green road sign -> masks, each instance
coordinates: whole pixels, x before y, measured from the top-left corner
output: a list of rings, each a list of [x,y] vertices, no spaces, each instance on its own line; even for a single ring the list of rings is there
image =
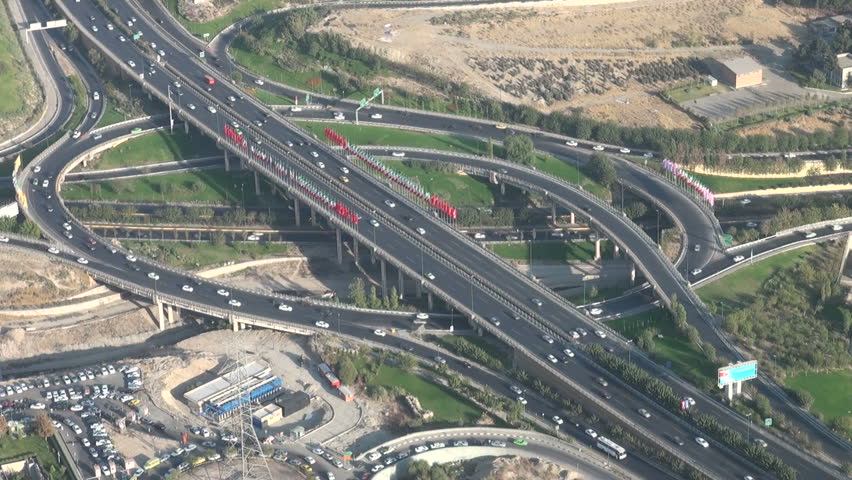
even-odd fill
[[[308,103],[310,102],[311,97],[309,93],[305,95],[305,102]]]
[[[362,108],[366,106],[367,105],[367,101],[366,98],[362,98],[360,102],[360,107]]]
[[[381,89],[379,88],[375,88],[373,92],[373,96],[379,96],[381,93]]]
[[[765,426],[772,426],[772,418],[766,418],[764,421]]]
[[[733,244],[733,239],[732,235],[728,234],[724,234],[726,235],[723,235],[723,240],[725,244],[730,246],[731,245]]]
[[[142,35],[138,33],[136,34],[134,34],[132,38],[134,39],[132,40],[138,40]]]

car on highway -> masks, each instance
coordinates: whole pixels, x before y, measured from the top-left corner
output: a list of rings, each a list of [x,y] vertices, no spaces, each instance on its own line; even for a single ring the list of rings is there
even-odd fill
[[[85,265],[89,263],[88,260],[82,257],[78,257],[76,261],[81,264]]]
[[[608,382],[603,378],[601,377],[597,377],[596,380],[597,383],[604,387],[606,387],[608,386]]]
[[[558,359],[553,355],[552,354],[548,354],[547,357],[548,361],[549,361],[554,364],[558,363]]]
[[[521,446],[527,446],[529,442],[525,439],[518,437],[519,438],[514,438],[512,441],[514,445]]]
[[[839,231],[843,230],[843,225],[835,224],[833,225],[832,226],[832,231]]]
[[[420,227],[419,227],[415,229],[416,232],[421,235],[425,235],[426,232],[424,228]]]
[[[378,221],[374,219],[370,219],[369,222],[373,227],[379,227],[379,225],[380,225]]]
[[[568,146],[570,146],[574,147],[578,146],[578,142],[573,140],[569,140],[564,143]]]
[[[430,280],[435,280],[435,278],[436,278],[434,274],[430,272],[427,272],[424,276]]]
[[[594,316],[597,316],[603,313],[603,310],[600,308],[596,307],[589,310],[589,313]]]
[[[758,438],[753,439],[753,441],[754,443],[763,448],[767,448],[768,445],[767,442],[762,439]]]
[[[254,82],[256,85],[263,86],[265,82],[262,79],[258,78],[254,80]]]
[[[543,302],[539,299],[537,298],[533,298],[529,301],[538,307],[542,307],[543,306]]]
[[[599,436],[598,435],[596,431],[590,428],[588,428],[584,430],[586,434],[587,435],[592,438],[595,439]]]
[[[154,280],[159,280],[159,278],[160,278],[158,274],[154,272],[149,272],[147,276],[151,279]]]
[[[241,302],[235,299],[231,298],[228,302],[229,305],[235,307],[239,307],[241,306]]]
[[[817,236],[817,235],[815,232],[811,231],[806,231],[808,232],[804,232],[804,237],[807,239],[813,238]]]
[[[559,416],[557,415],[555,415],[551,417],[551,419],[554,423],[558,425],[562,425],[564,423],[563,419]]]
[[[224,289],[219,289],[218,291],[217,289],[217,294],[221,296],[225,296],[226,297],[230,295],[229,291],[228,291]]]
[[[182,291],[186,292],[191,293],[195,290],[194,289],[191,285],[183,285],[182,287]]]
[[[738,263],[744,260],[746,258],[742,255],[738,255],[734,257],[733,260],[736,263]]]
[[[47,251],[52,254],[58,254],[59,252],[59,251],[56,247],[50,246]],[[8,238],[4,237],[1,237],[6,239],[4,240],[0,240],[1,241],[3,241],[8,242]]]
[[[314,151],[310,151],[310,155],[315,158],[318,158],[319,156],[318,152]],[[325,167],[320,167],[323,168]]]
[[[371,120],[372,119],[381,119],[383,118],[382,114],[376,113],[374,113],[370,115]]]
[[[605,149],[604,146],[600,145],[595,145],[594,147],[593,145],[593,150],[598,151],[603,151]]]
[[[486,236],[484,233],[478,232],[474,234],[474,238],[478,240],[481,240],[486,238]]]
[[[374,335],[382,337],[386,336],[387,334],[384,330],[380,329],[377,329],[373,331]]]
[[[397,158],[405,157],[405,152],[394,151],[391,155],[394,157],[399,157]]]
[[[650,411],[649,413],[647,409],[641,408],[639,410],[638,408],[638,413],[642,416],[647,419],[651,417]]]
[[[526,399],[522,396],[517,396],[516,399],[517,402],[523,404],[521,405],[525,405],[528,403]]]
[[[500,320],[495,317],[496,316],[491,316],[489,319],[490,323],[491,323],[495,326],[499,327],[501,324]]]
[[[602,339],[606,338],[607,337],[606,333],[601,330],[595,330],[595,335]]]
[[[119,41],[123,43],[124,42],[126,42],[126,37],[122,36],[124,35],[119,35],[118,40],[119,38]]]
[[[654,156],[655,155],[651,152],[647,152],[642,155],[645,158],[653,158]]]
[[[495,128],[499,130],[505,130],[508,128],[507,125],[503,124],[495,124]]]
[[[349,178],[346,176],[340,176],[339,179],[342,183],[349,183]]]
[[[704,438],[700,437],[696,437],[695,440],[696,443],[704,448],[708,448],[709,446],[709,444]]]
[[[236,98],[232,95],[229,95],[227,98],[228,101],[232,103],[235,102],[236,102]]]
[[[587,336],[588,332],[583,328],[582,327],[578,327],[574,330],[581,336]]]
[[[746,223],[746,227],[753,228],[758,227],[758,223],[753,221],[750,221]]]
[[[278,306],[278,310],[282,311],[291,312],[293,311],[293,307],[288,304],[280,303]]]
[[[672,442],[679,446],[683,446],[684,445],[684,441],[678,436],[676,435],[671,437]]]
[[[747,198],[743,198],[745,199],[740,200],[740,204],[745,205],[747,205],[753,202],[749,199]]]
[[[132,60],[128,60],[127,63],[131,68],[135,68],[136,65],[134,61]]]
[[[315,326],[316,326],[320,328],[328,329],[329,328],[329,324],[327,322],[320,320],[315,322]]]
[[[72,135],[73,140],[74,139],[76,139],[80,138],[81,134],[82,133],[78,130],[75,130]]]
[[[384,201],[385,205],[386,205],[391,208],[395,208],[396,204],[392,200],[388,199]]]
[[[631,153],[631,150],[628,148],[624,147],[619,150],[619,152],[623,154],[627,154]]]
[[[208,106],[207,108],[209,112],[213,114],[217,113],[217,109],[213,106]]]
[[[563,352],[567,357],[572,358],[576,355],[574,353],[571,349],[567,348],[565,348],[564,347]]]
[[[554,339],[548,335],[547,336],[546,334],[541,336],[542,340],[549,344],[553,344],[554,343]]]

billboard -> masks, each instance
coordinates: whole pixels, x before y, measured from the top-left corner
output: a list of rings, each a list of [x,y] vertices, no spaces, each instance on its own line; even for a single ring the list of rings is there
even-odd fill
[[[722,388],[730,384],[752,379],[757,378],[757,360],[752,360],[754,361],[743,362],[722,367],[718,369],[718,387]]]

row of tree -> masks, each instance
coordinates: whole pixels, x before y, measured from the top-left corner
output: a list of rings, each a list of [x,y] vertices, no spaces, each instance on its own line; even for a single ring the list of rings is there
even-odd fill
[[[41,232],[37,224],[28,218],[22,219],[18,217],[0,217],[0,231],[17,234],[36,239],[41,237]]]
[[[406,306],[402,306],[399,301],[398,291],[395,286],[392,286],[388,296],[379,297],[377,291],[377,287],[371,284],[368,295],[365,285],[365,280],[361,277],[357,277],[349,284],[349,301],[357,307],[362,308],[393,310],[409,310],[410,308]]]
[[[228,226],[272,226],[285,224],[289,217],[279,218],[276,212],[271,210],[265,211],[247,210],[240,208],[222,210],[218,212],[211,207],[188,207],[166,206],[156,209],[151,214],[140,214],[138,208],[131,205],[123,206],[104,203],[91,203],[85,207],[69,206],[69,211],[74,217],[86,222],[124,223],[131,224],[173,224],[211,226],[215,225]]]

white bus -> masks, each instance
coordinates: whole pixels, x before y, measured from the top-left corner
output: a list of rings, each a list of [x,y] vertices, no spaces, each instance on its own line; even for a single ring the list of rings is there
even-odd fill
[[[597,439],[597,448],[603,451],[609,456],[615,457],[619,460],[623,460],[626,456],[626,452],[624,448],[614,442],[603,436],[599,436]]]

